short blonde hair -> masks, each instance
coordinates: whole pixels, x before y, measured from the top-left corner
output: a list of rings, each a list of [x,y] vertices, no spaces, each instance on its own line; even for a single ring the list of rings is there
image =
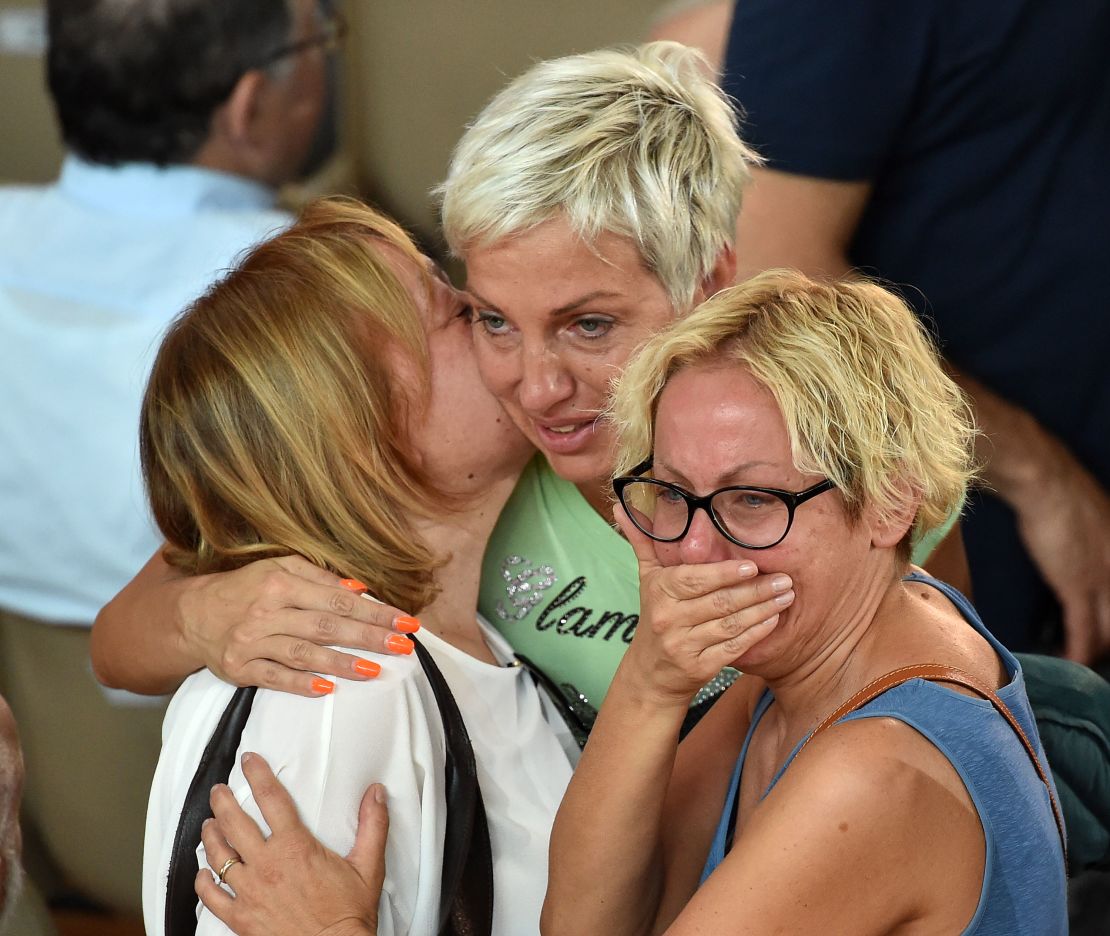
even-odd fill
[[[422,404],[428,373],[426,333],[413,297],[382,254],[389,247],[426,277],[424,260],[401,229],[372,210],[352,200],[328,199],[309,206],[295,225],[254,249],[240,265],[173,322],[157,354],[142,407],[140,451],[153,514],[167,541],[166,559],[191,574],[228,570],[259,558],[295,553],[338,574],[362,580],[379,599],[416,612],[434,597],[437,560],[414,530],[414,516],[432,516],[440,500],[408,442],[408,419]],[[396,371],[398,358],[413,361],[424,386],[399,387]]]
[[[673,42],[654,42],[629,51],[603,50],[539,63],[495,96],[464,134],[455,151],[446,180],[441,187],[443,229],[451,250],[457,255],[529,229],[560,214],[589,243],[606,231],[630,238],[637,246],[647,268],[660,279],[677,311],[687,311],[698,286],[711,271],[722,249],[733,244],[742,190],[758,157],[741,141],[736,129],[736,116],[727,98],[702,71],[705,65],[699,52]]]
[[[828,476],[842,493],[850,516],[858,517],[866,504],[874,506],[884,518],[896,514],[903,502],[906,483],[921,498],[912,533],[915,540],[942,524],[959,506],[974,472],[973,445],[976,432],[969,403],[942,367],[936,347],[917,317],[897,295],[867,281],[817,282],[790,271],[770,271],[716,295],[650,341],[627,366],[614,391],[612,414],[619,430],[617,474],[626,473],[652,454],[655,411],[664,386],[677,371],[701,363],[743,366],[774,395],[788,430],[794,463],[801,472]]]

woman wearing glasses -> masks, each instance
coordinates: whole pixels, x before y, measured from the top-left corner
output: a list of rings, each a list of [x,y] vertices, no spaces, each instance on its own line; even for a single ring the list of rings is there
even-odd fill
[[[629,53],[607,50],[540,63],[493,98],[461,140],[442,191],[445,235],[467,266],[475,347],[483,380],[539,453],[528,465],[491,539],[482,571],[481,610],[519,652],[535,662],[574,699],[586,722],[604,695],[636,627],[640,610],[635,555],[609,521],[614,438],[602,414],[611,382],[644,340],[733,280],[733,230],[752,155],[737,134],[732,106],[702,72],[697,52],[672,43],[654,43]],[[185,582],[172,576],[158,558],[100,614],[92,648],[101,679],[138,691],[166,691],[195,667],[205,664],[230,681],[312,694],[314,672],[359,678],[354,659],[315,647],[294,656],[290,649],[324,641],[316,631],[323,616],[329,637],[350,646],[389,651],[380,610],[345,600],[334,578],[293,563],[276,569],[271,564]],[[727,613],[738,613],[768,588],[736,572]],[[151,653],[126,655],[135,638],[149,642]],[[711,699],[733,674],[707,688],[700,698]]]
[[[919,323],[899,299],[871,283],[820,285],[793,273],[771,273],[721,293],[650,343],[626,370],[615,396],[620,465],[618,518],[639,559],[643,620],[614,682],[556,820],[543,930],[552,933],[892,933],[1059,934],[1067,930],[1063,831],[1018,663],[986,630],[964,597],[909,565],[909,543],[942,521],[960,499],[971,470],[972,427],[966,402],[946,375]],[[780,573],[797,597],[781,612],[724,629],[716,621],[717,587],[743,564]],[[690,699],[706,677],[727,662],[745,673],[679,748],[677,735]]]
[[[541,932],[566,936],[722,933],[973,934],[1051,936],[1067,931],[1064,832],[1017,660],[988,634],[967,599],[909,564],[909,542],[946,518],[972,472],[969,410],[914,316],[898,298],[872,284],[818,284],[791,273],[771,273],[720,294],[652,341],[627,369],[615,393],[620,463],[635,469],[617,479],[618,518],[639,559],[643,621],[622,662],[556,819]],[[251,860],[269,871],[243,875],[240,896],[228,901],[205,880],[200,890],[247,934],[292,934],[274,907],[303,901],[325,908],[338,933],[373,933],[376,861],[373,823],[365,823],[362,851],[350,865],[312,845],[264,764],[251,773],[285,831],[268,842],[226,797],[206,838],[217,855],[231,854],[227,839],[248,842]],[[740,568],[771,570],[788,602],[720,621],[723,594]],[[725,663],[745,672],[680,746],[677,741],[692,696]],[[288,853],[312,855],[311,871]]]

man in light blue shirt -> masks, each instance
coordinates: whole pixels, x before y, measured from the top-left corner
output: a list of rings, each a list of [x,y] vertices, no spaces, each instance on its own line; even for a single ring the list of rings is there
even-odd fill
[[[139,405],[150,363],[166,324],[253,244],[287,222],[273,207],[275,186],[296,177],[305,165],[326,105],[326,54],[338,31],[312,0],[48,0],[49,85],[69,152],[58,181],[46,187],[0,187],[0,631],[0,686],[21,725],[28,775],[25,816],[30,838],[44,847],[69,887],[106,906],[138,913],[144,807],[160,739],[161,710],[108,694],[94,683],[88,660],[88,629],[100,607],[136,573],[161,542],[148,515],[136,454]]]

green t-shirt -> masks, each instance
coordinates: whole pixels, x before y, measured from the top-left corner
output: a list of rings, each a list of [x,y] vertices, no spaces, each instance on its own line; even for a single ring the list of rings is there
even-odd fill
[[[493,532],[484,559],[479,604],[480,612],[501,632],[518,653],[525,655],[558,684],[583,697],[593,708],[600,705],[634,632],[639,613],[638,568],[633,549],[614,528],[591,507],[573,484],[558,477],[540,454],[527,465]],[[928,536],[914,551],[913,561],[921,564],[958,517],[958,511],[941,529]]]
[[[529,658],[558,684],[571,687],[593,706],[599,706],[634,633],[639,611],[638,567],[631,545],[589,504],[573,484],[558,477],[540,454],[527,465],[492,535],[485,555],[479,602],[480,612],[504,635],[516,651]]]

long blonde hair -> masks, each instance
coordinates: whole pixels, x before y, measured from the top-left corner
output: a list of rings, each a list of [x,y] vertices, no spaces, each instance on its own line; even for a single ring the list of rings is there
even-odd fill
[[[408,444],[406,426],[423,404],[428,374],[426,334],[413,298],[383,256],[384,247],[413,265],[427,286],[425,262],[402,229],[376,212],[353,200],[326,199],[309,206],[294,225],[258,247],[172,324],[158,352],[141,411],[141,457],[152,510],[166,540],[168,562],[191,573],[230,570],[259,558],[294,553],[336,573],[360,579],[382,600],[406,610],[417,611],[433,598],[436,559],[414,532],[413,517],[433,515],[441,500]],[[397,360],[413,361],[420,378],[416,387],[397,382]]]
[[[943,368],[931,338],[905,303],[890,291],[867,281],[818,283],[796,272],[770,271],[717,294],[648,342],[627,366],[614,391],[612,413],[618,429],[618,474],[626,473],[652,453],[655,415],[662,390],[675,373],[689,366],[712,361],[743,366],[771,392],[779,406],[788,431],[795,465],[802,472],[823,475],[835,482],[851,515],[858,516],[865,505],[873,505],[884,518],[893,516],[904,501],[906,485],[921,499],[912,533],[915,541],[941,524],[960,506],[967,484],[974,474],[973,444],[976,432],[968,401]]]

